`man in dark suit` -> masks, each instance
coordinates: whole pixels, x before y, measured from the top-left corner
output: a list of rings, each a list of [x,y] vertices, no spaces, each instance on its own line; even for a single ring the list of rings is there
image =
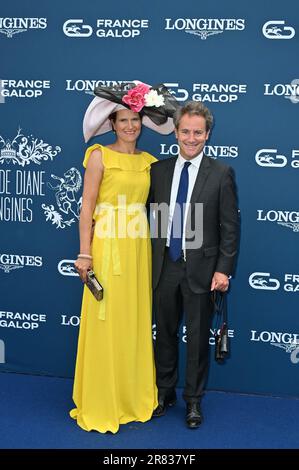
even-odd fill
[[[236,191],[232,169],[204,155],[203,150],[213,123],[213,118],[209,110],[201,102],[189,102],[183,107],[178,109],[174,116],[175,132],[179,147],[179,154],[177,158],[171,158],[153,163],[151,171],[151,188],[149,198],[151,210],[151,224],[153,256],[153,280],[156,335],[155,355],[159,404],[152,415],[156,417],[164,415],[167,407],[175,404],[178,363],[178,331],[181,313],[185,311],[187,334],[187,358],[185,386],[183,396],[186,403],[186,423],[189,428],[197,428],[202,422],[200,403],[208,370],[209,339],[213,309],[211,294],[212,290],[226,291],[229,286],[229,277],[233,271],[237,253],[239,227]]]

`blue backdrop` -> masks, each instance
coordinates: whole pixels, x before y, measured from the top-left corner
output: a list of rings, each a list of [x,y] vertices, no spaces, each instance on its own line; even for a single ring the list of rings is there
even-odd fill
[[[226,1],[216,0],[210,5],[204,2],[170,0],[146,2],[93,2],[65,1],[59,3],[15,0],[1,6],[0,31],[1,70],[0,75],[0,205],[1,240],[0,247],[0,366],[3,371],[64,376],[73,376],[82,293],[82,286],[72,264],[78,252],[78,212],[82,190],[82,162],[85,149],[82,133],[82,120],[96,83],[106,84],[137,79],[152,84],[164,82],[182,103],[188,99],[201,100],[213,111],[216,123],[206,149],[208,155],[232,166],[236,172],[242,223],[242,232],[238,267],[229,296],[229,330],[232,355],[224,365],[218,365],[212,359],[208,388],[254,393],[299,395],[299,333],[298,304],[299,282],[298,257],[299,215],[298,200],[299,142],[298,138],[299,84],[298,67],[299,9],[292,0],[259,2],[258,8],[235,0]],[[162,137],[145,128],[138,145],[161,159],[175,155],[177,150],[174,135]],[[181,332],[181,370],[185,366],[184,326]],[[95,140],[105,144],[112,141],[112,135],[107,135]],[[211,331],[211,355],[215,351]]]

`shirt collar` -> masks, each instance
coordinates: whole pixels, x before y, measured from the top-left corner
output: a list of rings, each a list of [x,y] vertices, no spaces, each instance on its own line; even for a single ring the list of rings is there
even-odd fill
[[[179,153],[176,164],[179,165],[180,168],[183,167],[184,163],[188,161],[198,169],[200,166],[203,156],[203,150],[199,155],[191,160],[187,160],[182,157],[180,153]]]

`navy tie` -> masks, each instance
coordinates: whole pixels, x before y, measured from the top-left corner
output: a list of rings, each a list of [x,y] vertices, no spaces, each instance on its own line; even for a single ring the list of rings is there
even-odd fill
[[[188,168],[191,164],[191,162],[185,162],[181,173],[178,190],[175,208],[172,221],[169,250],[169,255],[172,260],[176,261],[181,258],[182,252],[183,224],[184,226],[184,205],[187,199],[189,179]]]

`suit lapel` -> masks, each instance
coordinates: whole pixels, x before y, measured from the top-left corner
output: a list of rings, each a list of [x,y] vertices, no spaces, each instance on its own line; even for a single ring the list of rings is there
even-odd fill
[[[200,195],[201,192],[204,186],[208,176],[210,172],[210,162],[209,158],[204,155],[200,166],[194,186],[190,201],[190,203],[192,208],[194,207],[194,203],[198,202]]]
[[[166,202],[169,207],[170,202],[171,190],[174,171],[174,170],[177,158],[176,157],[169,159],[169,164],[167,167],[165,174],[165,179],[164,183],[162,180],[161,184],[163,184],[164,189],[164,193],[163,202]]]

